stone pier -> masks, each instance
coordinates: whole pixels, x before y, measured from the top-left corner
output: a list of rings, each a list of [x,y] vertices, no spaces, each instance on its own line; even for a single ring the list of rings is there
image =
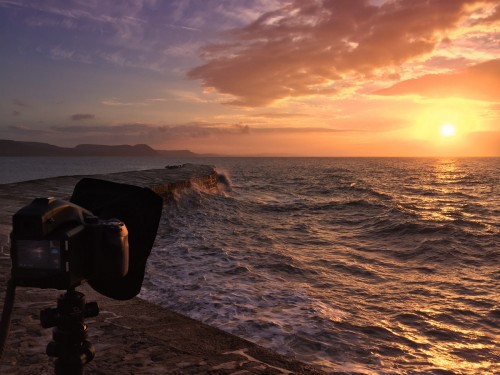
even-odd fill
[[[101,311],[99,316],[85,320],[89,327],[89,339],[96,348],[96,358],[85,366],[85,374],[242,374],[321,374],[321,372],[308,365],[280,355],[243,339],[148,302],[136,297],[127,301],[118,301],[107,298],[93,291],[87,284],[77,288],[86,295],[87,301],[98,301]],[[151,188],[167,201],[178,191],[196,186],[213,192],[217,192],[217,176],[214,167],[192,164],[161,169],[88,176],[69,176],[0,185],[0,306],[3,305],[6,283],[10,275],[9,237],[12,215],[36,197],[54,197],[68,200],[75,185],[82,177],[91,177]],[[39,374],[53,374],[53,359],[45,355],[45,347],[51,339],[52,329],[42,329],[39,320],[39,314],[42,309],[55,306],[61,291],[47,289],[17,288],[16,297],[10,332],[3,357],[0,362],[0,375]],[[168,203],[164,208],[163,215],[168,211]]]

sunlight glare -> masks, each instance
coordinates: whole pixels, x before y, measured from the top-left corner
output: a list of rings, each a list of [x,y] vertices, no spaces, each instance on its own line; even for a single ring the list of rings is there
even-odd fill
[[[443,137],[450,137],[456,134],[456,129],[454,125],[450,123],[446,123],[442,125],[440,129],[440,132]]]

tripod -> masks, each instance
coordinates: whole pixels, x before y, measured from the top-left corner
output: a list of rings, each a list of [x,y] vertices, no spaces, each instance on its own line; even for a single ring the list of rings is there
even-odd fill
[[[83,366],[91,361],[95,355],[95,348],[87,339],[88,327],[84,322],[84,318],[97,316],[99,312],[99,308],[96,302],[86,303],[84,294],[76,291],[73,289],[69,289],[57,299],[57,308],[50,308],[42,310],[40,314],[40,320],[43,328],[48,328],[53,327],[53,340],[47,346],[46,352],[49,357],[57,357],[55,364],[55,375],[83,375]]]

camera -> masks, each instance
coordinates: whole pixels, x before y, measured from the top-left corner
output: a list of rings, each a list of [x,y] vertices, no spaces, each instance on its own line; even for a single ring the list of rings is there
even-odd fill
[[[163,198],[148,188],[92,178],[83,178],[76,185],[69,201],[52,198],[37,198],[13,215],[11,238],[12,279],[15,285],[41,288],[72,289],[85,280],[94,290],[108,297],[119,300],[131,299],[139,293],[143,282],[147,259],[153,247],[163,207]]]
[[[55,198],[35,198],[32,203],[19,210],[13,217],[13,228],[11,236],[12,277],[16,285],[41,288],[70,289],[79,285],[83,280],[108,281],[119,280],[127,274],[129,265],[128,230],[122,221],[115,219],[100,219],[91,212],[75,204]]]
[[[14,214],[12,218],[11,247],[12,270],[5,295],[5,301],[0,322],[0,359],[5,345],[13,307],[16,286],[67,290],[58,298],[57,307],[41,310],[40,319],[43,328],[53,327],[53,340],[48,344],[46,354],[57,358],[55,362],[55,374],[82,374],[84,365],[95,357],[95,348],[87,339],[88,326],[84,322],[84,318],[97,316],[99,309],[96,302],[86,303],[84,294],[75,290],[84,280],[96,291],[107,297],[119,300],[131,299],[139,293],[144,279],[146,263],[154,243],[163,207],[163,199],[149,188],[90,178],[83,178],[76,185],[69,201],[52,198],[37,198]]]

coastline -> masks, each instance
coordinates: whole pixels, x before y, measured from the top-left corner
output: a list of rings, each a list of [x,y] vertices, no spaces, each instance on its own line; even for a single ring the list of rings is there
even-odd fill
[[[283,356],[245,340],[172,311],[155,305],[136,297],[128,301],[118,301],[107,298],[95,292],[86,284],[78,289],[85,294],[87,301],[98,301],[101,310],[98,317],[85,319],[89,326],[89,340],[96,346],[96,358],[85,367],[85,374],[151,374],[155,373],[196,374],[321,374],[322,372],[308,365]],[[59,177],[0,185],[0,247],[0,297],[3,301],[6,283],[10,275],[9,238],[12,215],[20,208],[30,203],[33,198],[41,196],[53,196],[67,200],[75,184],[83,177],[91,177],[149,187],[166,199],[178,189],[188,188],[193,185],[200,185],[210,190],[216,188],[216,175],[213,167],[189,164],[181,167],[132,172],[124,172],[104,175]],[[0,374],[53,374],[53,360],[45,354],[45,347],[51,339],[52,330],[42,328],[39,322],[39,313],[41,309],[55,306],[61,291],[44,289],[18,288],[12,319],[10,332],[0,367]]]

